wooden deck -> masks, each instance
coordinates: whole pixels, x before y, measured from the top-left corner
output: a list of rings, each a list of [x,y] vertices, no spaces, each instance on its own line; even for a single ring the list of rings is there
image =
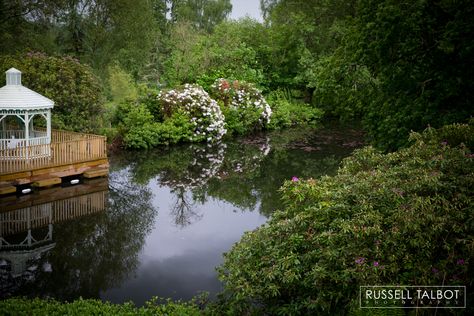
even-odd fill
[[[87,215],[101,212],[105,210],[108,191],[107,180],[96,180],[90,183],[62,189],[68,193],[58,200],[58,195],[56,189],[52,189],[26,197],[21,202],[16,204],[12,201],[1,203],[2,207],[6,206],[7,210],[0,211],[0,238],[38,228]],[[54,196],[57,200],[50,197]],[[2,245],[0,241],[0,250]],[[6,246],[4,242],[2,246]]]
[[[27,184],[32,182],[46,179],[49,177],[63,177],[72,175],[81,174],[92,169],[98,169],[107,170],[108,166],[106,140],[106,137],[97,135],[79,133],[64,131],[53,130],[51,136],[51,144],[30,146],[25,148],[4,149],[0,149],[0,187],[15,185]],[[36,157],[34,158],[26,159],[26,157]]]

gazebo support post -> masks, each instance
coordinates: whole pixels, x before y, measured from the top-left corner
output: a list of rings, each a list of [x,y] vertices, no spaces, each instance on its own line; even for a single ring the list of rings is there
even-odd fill
[[[47,142],[48,144],[51,143],[51,111],[47,111],[46,115],[47,115],[46,119],[47,123],[47,137],[48,141]]]
[[[36,137],[35,136],[34,131],[33,120],[34,114],[30,116],[29,121],[29,131],[31,135],[32,138]]]
[[[25,140],[26,144],[25,149],[25,158],[28,159],[29,157],[29,155],[28,155],[30,143],[29,138],[29,115],[27,112],[25,115],[24,125],[25,123]]]
[[[0,117],[0,120],[2,125],[2,129],[1,138],[5,138],[4,132],[5,134],[6,132],[6,115],[4,115]]]

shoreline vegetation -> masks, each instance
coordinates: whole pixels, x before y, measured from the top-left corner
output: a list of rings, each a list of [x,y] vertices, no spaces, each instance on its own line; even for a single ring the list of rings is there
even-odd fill
[[[33,300],[12,298],[0,302],[0,310],[8,314],[41,315],[95,313],[107,314],[204,315],[280,314],[295,315],[326,313],[348,313],[354,315],[370,315],[358,309],[358,285],[390,283],[436,285],[443,281],[453,285],[466,285],[471,281],[472,243],[474,196],[474,119],[468,124],[452,124],[439,129],[428,128],[423,133],[411,133],[409,147],[385,154],[369,146],[358,149],[344,160],[336,176],[326,176],[319,179],[301,179],[295,176],[282,186],[283,208],[272,215],[267,223],[254,231],[246,233],[225,256],[224,264],[217,269],[225,287],[215,302],[208,302],[205,297],[199,297],[189,302],[173,302],[169,300],[164,304],[158,304],[156,299],[142,307],[135,307],[132,303],[118,304],[82,299],[69,303],[38,299]],[[468,291],[467,300],[472,299],[472,293]],[[401,266],[399,258],[405,258]]]
[[[468,0],[452,1],[352,1],[261,0],[263,23],[247,18],[235,21],[227,19],[232,9],[231,0],[43,1],[22,0],[0,2],[0,68],[4,71],[12,67],[22,70],[24,85],[55,101],[52,119],[53,128],[103,134],[109,138],[112,148],[143,150],[163,145],[192,142],[217,142],[224,138],[303,125],[318,126],[323,120],[360,121],[370,146],[355,150],[342,164],[336,176],[302,180],[297,175],[280,188],[285,206],[264,225],[245,235],[225,256],[225,263],[218,269],[225,288],[217,301],[204,306],[194,303],[175,303],[137,308],[130,304],[116,305],[90,300],[78,300],[68,304],[38,299],[9,299],[0,301],[0,314],[78,314],[82,313],[147,314],[282,314],[286,315],[347,313],[365,315],[356,305],[355,298],[359,284],[460,284],[468,287],[466,315],[473,312],[474,217],[473,210],[474,165],[473,146],[473,118],[474,3]],[[6,82],[0,75],[0,86]]]

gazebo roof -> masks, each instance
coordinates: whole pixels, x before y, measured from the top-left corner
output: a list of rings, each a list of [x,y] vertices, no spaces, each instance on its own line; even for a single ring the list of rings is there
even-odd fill
[[[49,108],[53,108],[54,102],[51,100],[32,90],[25,87],[21,84],[21,72],[14,68],[10,68],[6,73],[6,85],[0,89],[0,110],[32,110]]]

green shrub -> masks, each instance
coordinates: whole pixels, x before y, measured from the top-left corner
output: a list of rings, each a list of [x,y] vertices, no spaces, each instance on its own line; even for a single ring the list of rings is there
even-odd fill
[[[262,128],[255,122],[258,122],[260,115],[255,109],[249,107],[240,109],[229,107],[223,107],[222,111],[225,117],[226,126],[229,132],[232,134],[244,135],[257,130]]]
[[[69,57],[53,57],[38,53],[29,53],[24,55],[8,56],[0,56],[0,69],[7,70],[13,66],[22,72],[22,84],[27,87],[49,98],[55,102],[52,118],[53,128],[67,129],[76,131],[91,132],[97,129],[100,123],[100,116],[103,110],[102,106],[103,102],[101,88],[98,80],[89,67],[80,63],[76,59]],[[5,83],[5,77],[0,75],[0,84],[2,87]]]
[[[113,115],[113,124],[118,125],[123,138],[126,148],[145,149],[160,145],[167,145],[182,142],[198,142],[203,141],[212,142],[220,139],[226,132],[224,125],[224,117],[217,103],[199,86],[186,85],[183,89],[178,89],[161,92],[145,87],[140,87],[140,95],[134,100],[126,100],[118,104]]]
[[[121,128],[123,130],[125,146],[129,148],[140,149],[140,148],[145,149],[158,145],[159,129],[159,124],[153,121],[153,116],[147,108],[142,103],[135,106],[131,106],[129,110],[125,115],[123,119],[123,124]]]
[[[196,303],[192,302],[187,303],[181,302],[175,302],[168,300],[162,304],[158,304],[156,299],[150,301],[143,307],[135,307],[133,303],[115,304],[89,299],[85,300],[81,299],[76,300],[70,303],[63,303],[53,300],[49,300],[35,299],[31,300],[20,298],[13,298],[0,301],[0,314],[3,315],[67,315],[156,315],[202,315]]]
[[[218,100],[222,105],[224,114],[226,118],[227,127],[231,133],[244,134],[265,128],[271,121],[272,110],[259,90],[255,88],[252,84],[237,80],[231,81],[222,78],[215,81],[212,87],[212,96]]]
[[[109,143],[111,143],[120,135],[118,129],[114,127],[103,127],[98,130],[98,134],[106,136],[108,144]]]
[[[128,148],[137,149],[148,149],[160,145],[164,145],[175,144],[181,142],[196,141],[194,134],[195,127],[190,119],[188,114],[179,109],[173,113],[162,122],[158,122],[148,108],[146,104],[134,102],[124,102],[119,105],[120,113],[120,129],[123,136],[124,145]]]
[[[188,115],[182,111],[178,111],[173,113],[171,117],[167,119],[162,123],[158,125],[158,144],[163,145],[176,144],[180,142],[189,142],[194,140],[194,125],[190,121]]]
[[[420,134],[412,133],[410,147],[388,154],[383,154],[370,147],[355,151],[352,157],[346,159],[336,176],[305,180],[294,179],[282,187],[284,210],[275,213],[267,224],[252,232],[247,232],[225,257],[225,262],[218,272],[225,285],[224,302],[233,313],[247,313],[251,311],[260,313],[293,315],[346,312],[357,307],[359,285],[391,285],[395,284],[414,285],[465,285],[471,282],[472,272],[467,271],[474,258],[473,244],[474,226],[474,156],[473,151],[474,125],[457,124],[444,127],[439,130],[429,129]]]
[[[164,119],[164,114],[162,110],[161,103],[159,97],[160,93],[159,90],[155,89],[142,85],[140,85],[137,99],[137,103],[144,104],[153,116],[155,121],[162,122]]]
[[[110,91],[110,96],[113,102],[118,103],[123,101],[127,99],[133,99],[137,97],[137,88],[131,75],[123,70],[118,64],[108,67],[108,84]]]
[[[296,102],[286,97],[282,91],[273,91],[267,98],[269,104],[270,104],[273,111],[271,120],[267,127],[270,129],[276,129],[289,127],[297,125],[315,125],[323,115],[323,111],[306,103]]]

